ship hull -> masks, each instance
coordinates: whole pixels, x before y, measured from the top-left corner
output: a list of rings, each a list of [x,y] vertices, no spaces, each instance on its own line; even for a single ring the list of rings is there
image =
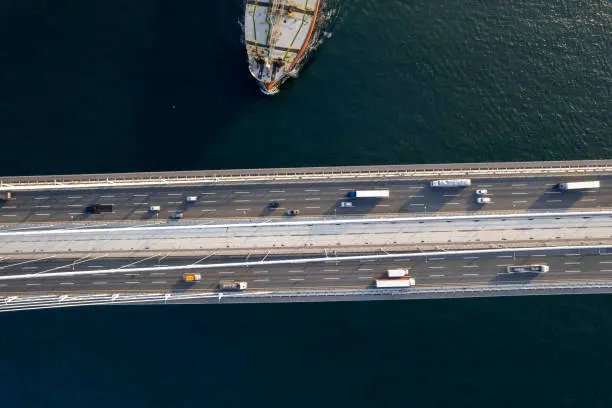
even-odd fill
[[[251,75],[257,80],[263,93],[269,95],[278,93],[280,86],[286,79],[294,74],[298,64],[304,57],[312,40],[322,0],[246,0],[245,13],[245,41]]]

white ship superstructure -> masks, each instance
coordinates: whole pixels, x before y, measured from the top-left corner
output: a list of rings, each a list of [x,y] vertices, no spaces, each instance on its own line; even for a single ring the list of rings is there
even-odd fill
[[[279,85],[296,70],[296,65],[307,49],[312,37],[320,6],[321,0],[246,0],[245,17],[245,40],[251,74],[256,78],[265,94],[273,94],[278,92]]]

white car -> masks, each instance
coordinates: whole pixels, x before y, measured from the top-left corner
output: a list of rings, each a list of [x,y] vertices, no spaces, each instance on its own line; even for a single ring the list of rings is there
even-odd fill
[[[159,206],[150,206],[149,209],[150,212],[157,212],[161,211],[161,207]]]
[[[477,199],[477,203],[482,204],[489,203],[491,202],[491,198],[487,197],[478,197]]]
[[[478,189],[480,190],[476,190],[476,194],[479,195],[484,195],[488,194],[488,190],[484,189]]]
[[[351,202],[341,202],[341,207],[353,207],[353,203]]]
[[[198,198],[197,196],[187,196],[186,198],[186,202],[196,202]]]

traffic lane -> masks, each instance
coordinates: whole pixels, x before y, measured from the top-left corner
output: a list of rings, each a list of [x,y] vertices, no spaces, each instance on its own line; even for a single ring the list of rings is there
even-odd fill
[[[116,206],[113,214],[86,214],[82,211],[76,212],[70,208],[47,209],[43,212],[33,210],[4,212],[2,221],[19,222],[88,221],[137,220],[170,220],[175,212],[182,212],[185,219],[195,219],[251,217],[286,217],[285,212],[290,209],[299,209],[302,215],[310,216],[325,215],[345,216],[375,214],[442,212],[449,213],[456,212],[499,211],[508,210],[589,208],[606,207],[612,205],[612,199],[601,200],[601,195],[594,197],[583,194],[579,197],[561,196],[557,199],[541,199],[521,197],[509,197],[491,196],[492,202],[486,205],[478,204],[475,195],[457,193],[429,197],[404,201],[396,199],[386,200],[352,200],[352,207],[341,207],[342,199],[326,201],[314,197],[312,201],[299,202],[286,200],[276,209],[270,209],[268,199],[257,202],[246,203],[230,201],[214,205],[203,202],[191,205],[163,206],[160,212],[149,212],[149,206],[156,203],[139,203],[126,207]]]
[[[495,199],[488,207],[516,208],[518,202],[534,200],[538,190],[544,193],[555,185],[557,180],[552,178],[539,179],[504,179],[480,179],[474,182],[473,188],[463,189],[430,189],[426,182],[405,181],[353,182],[350,187],[340,187],[347,182],[327,184],[280,185],[273,187],[266,185],[196,188],[174,187],[146,189],[120,189],[91,192],[90,190],[56,191],[46,193],[34,192],[19,193],[14,200],[4,203],[2,210],[3,221],[16,222],[21,220],[44,221],[71,216],[75,219],[132,219],[167,218],[173,211],[182,210],[187,218],[198,218],[247,216],[276,216],[283,211],[268,211],[267,204],[277,200],[283,209],[298,207],[307,214],[335,213],[346,214],[375,212],[464,211],[480,209],[475,204],[475,188],[487,188]],[[391,200],[354,200],[359,204],[357,208],[343,208],[338,205],[343,200],[348,200],[345,194],[356,188],[364,189],[387,188],[392,189]],[[85,216],[83,213],[85,206],[94,203],[115,204],[115,214],[106,214]],[[606,205],[612,201],[612,190],[607,191],[604,184],[598,195],[600,202],[581,200],[578,205],[586,207]],[[191,205],[184,201],[188,195],[198,195],[199,201]],[[161,214],[150,213],[147,208],[152,205],[162,206]],[[529,195],[530,199],[524,200],[517,195]],[[562,204],[549,203],[557,207],[562,206],[565,199],[561,199]]]
[[[296,288],[309,287],[330,288],[353,287],[371,288],[375,279],[384,277],[387,269],[398,268],[409,268],[419,285],[445,285],[499,283],[518,283],[577,280],[608,280],[612,278],[612,255],[582,255],[570,252],[556,255],[536,254],[529,256],[515,256],[506,254],[492,256],[434,257],[424,260],[386,260],[382,262],[331,262],[299,265],[264,265],[260,267],[201,269],[202,281],[195,285],[181,284],[182,271],[158,271],[134,273],[99,274],[84,276],[0,282],[3,291],[61,291],[124,290],[167,290],[214,289],[221,279],[246,280],[253,289]],[[509,265],[543,263],[551,266],[551,271],[544,274],[507,274],[504,269]]]

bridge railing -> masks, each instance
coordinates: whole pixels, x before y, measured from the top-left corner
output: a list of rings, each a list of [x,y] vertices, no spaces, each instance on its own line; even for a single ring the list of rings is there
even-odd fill
[[[539,176],[548,174],[579,175],[612,173],[612,160],[595,161],[541,162],[479,163],[436,165],[409,165],[297,168],[192,171],[182,172],[97,174],[40,176],[5,177],[0,179],[0,191],[21,190],[129,187],[161,185],[181,185],[262,182],[320,181],[342,179],[426,178],[467,176],[474,177],[502,176],[509,177],[519,177],[528,175]]]
[[[464,286],[426,287],[403,289],[324,290],[294,291],[225,293],[197,292],[169,293],[158,292],[154,293],[128,293],[82,294],[32,295],[21,295],[0,297],[0,311],[18,311],[81,306],[147,304],[200,303],[222,303],[225,299],[233,303],[279,301],[291,302],[302,301],[334,301],[351,298],[357,300],[372,300],[378,298],[400,298],[405,299],[427,297],[444,297],[450,295],[456,297],[493,296],[542,294],[595,292],[612,290],[612,281],[599,281],[578,283],[520,284]]]

